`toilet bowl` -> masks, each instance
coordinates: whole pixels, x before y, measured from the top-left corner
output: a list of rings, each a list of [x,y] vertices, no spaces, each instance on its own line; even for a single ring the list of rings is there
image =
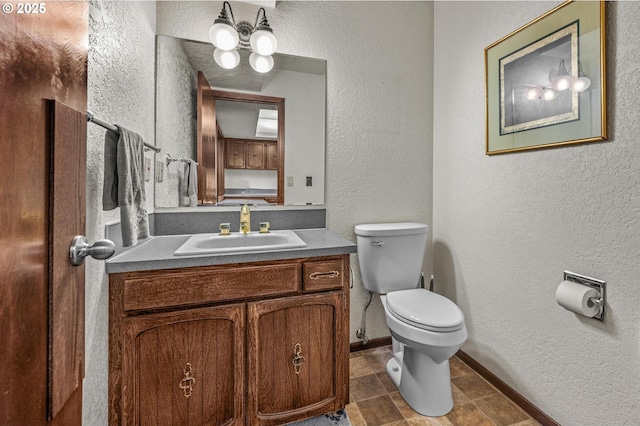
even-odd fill
[[[428,226],[420,223],[405,222],[356,225],[355,230],[357,238],[359,262],[365,289],[380,295],[393,344],[393,357],[387,362],[387,372],[405,401],[418,413],[428,416],[441,416],[447,414],[453,407],[450,379],[449,360],[459,349],[467,338],[464,315],[457,305],[445,297],[419,287],[420,277],[428,233]]]
[[[444,297],[423,289],[400,290],[380,297],[384,308],[386,320],[392,336],[393,346],[393,356],[387,364],[387,372],[405,401],[418,413],[428,416],[443,416],[452,410],[453,403],[450,380],[449,360],[459,349],[466,340],[467,334],[462,313],[456,305]],[[412,317],[406,318],[411,311],[405,304],[400,309],[395,299],[411,299],[415,305],[426,304]],[[452,321],[443,322],[436,315],[425,318],[424,313],[434,306],[437,314],[443,314]]]

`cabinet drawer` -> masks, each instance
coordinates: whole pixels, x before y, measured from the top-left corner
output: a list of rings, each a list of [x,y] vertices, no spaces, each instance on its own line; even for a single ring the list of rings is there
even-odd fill
[[[145,310],[176,306],[184,306],[258,297],[268,295],[283,294],[299,291],[301,286],[301,278],[300,263],[264,266],[253,266],[226,268],[198,268],[192,271],[164,272],[126,278],[124,285],[123,305],[125,311]]]
[[[337,260],[306,262],[303,265],[303,284],[304,290],[311,291],[338,288],[342,288],[345,277],[342,260]]]

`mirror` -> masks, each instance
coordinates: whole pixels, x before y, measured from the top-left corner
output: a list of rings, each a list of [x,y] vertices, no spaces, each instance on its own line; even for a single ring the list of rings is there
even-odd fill
[[[258,204],[265,205],[279,204],[295,206],[324,204],[324,182],[326,87],[326,60],[274,54],[274,68],[266,74],[257,73],[248,64],[249,51],[240,50],[241,59],[239,67],[232,70],[221,69],[213,60],[213,46],[208,43],[157,35],[156,48],[156,143],[163,151],[156,159],[155,208],[188,206],[187,183],[189,159],[214,165],[218,168],[214,173],[203,177],[198,163],[199,178],[198,186],[225,185],[217,190],[218,199],[207,206],[234,205],[224,194],[284,193],[276,204],[274,198],[265,196]],[[228,168],[224,152],[199,153],[202,158],[198,160],[198,101],[199,73],[209,87],[208,93],[235,93],[237,97],[283,99],[283,112],[274,119],[283,121],[283,149],[278,161],[282,170],[265,167],[257,169]],[[215,99],[215,122],[208,124],[225,133],[224,138],[249,140],[256,139],[264,141],[266,146],[273,136],[255,135],[259,110],[254,103]],[[234,129],[248,115],[255,117],[245,130]],[[274,107],[266,104],[264,115],[273,114]],[[166,163],[165,155],[179,160]],[[259,201],[261,197],[247,197]]]

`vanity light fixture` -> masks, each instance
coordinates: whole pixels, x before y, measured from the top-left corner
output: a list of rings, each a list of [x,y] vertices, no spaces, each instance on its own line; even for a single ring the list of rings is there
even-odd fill
[[[572,83],[571,90],[578,93],[582,92],[586,90],[590,87],[591,81],[586,75],[582,67],[582,63],[578,61],[578,77],[574,79]]]
[[[572,79],[565,67],[564,60],[561,60],[557,73],[551,74],[554,78],[550,78],[551,82],[551,86],[527,85],[524,90],[524,95],[526,99],[531,100],[540,99],[548,101],[556,99],[561,91],[569,89],[573,92],[578,93],[584,92],[590,87],[591,81],[585,74],[581,63],[578,61],[578,77]]]
[[[570,88],[572,84],[572,79],[565,67],[565,63],[563,58],[560,63],[555,77],[551,81],[551,86],[554,90],[558,91],[562,91],[566,90]]]
[[[543,88],[541,86],[535,85],[527,85],[526,89],[525,90],[525,96],[528,100],[532,100],[537,99],[541,97],[543,92]]]
[[[553,100],[557,97],[559,93],[551,87],[547,87],[542,90],[542,93],[541,98],[546,101],[549,101]]]
[[[236,24],[229,2],[224,1],[222,10],[209,31],[209,37],[212,43],[216,48],[214,52],[214,60],[220,66],[226,69],[233,69],[240,63],[240,56],[236,49],[240,48],[252,50],[249,60],[251,66],[256,72],[265,73],[271,70],[275,64],[271,55],[277,50],[277,41],[269,25],[264,7],[259,8],[254,26],[244,20]]]

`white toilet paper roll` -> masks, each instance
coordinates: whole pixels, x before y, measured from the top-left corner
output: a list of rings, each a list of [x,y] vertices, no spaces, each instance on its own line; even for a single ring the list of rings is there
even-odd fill
[[[569,281],[562,281],[556,292],[556,299],[559,305],[566,309],[583,315],[589,317],[594,317],[599,311],[599,306],[588,300],[593,297],[598,299],[600,296],[599,292],[595,289],[588,286]]]

